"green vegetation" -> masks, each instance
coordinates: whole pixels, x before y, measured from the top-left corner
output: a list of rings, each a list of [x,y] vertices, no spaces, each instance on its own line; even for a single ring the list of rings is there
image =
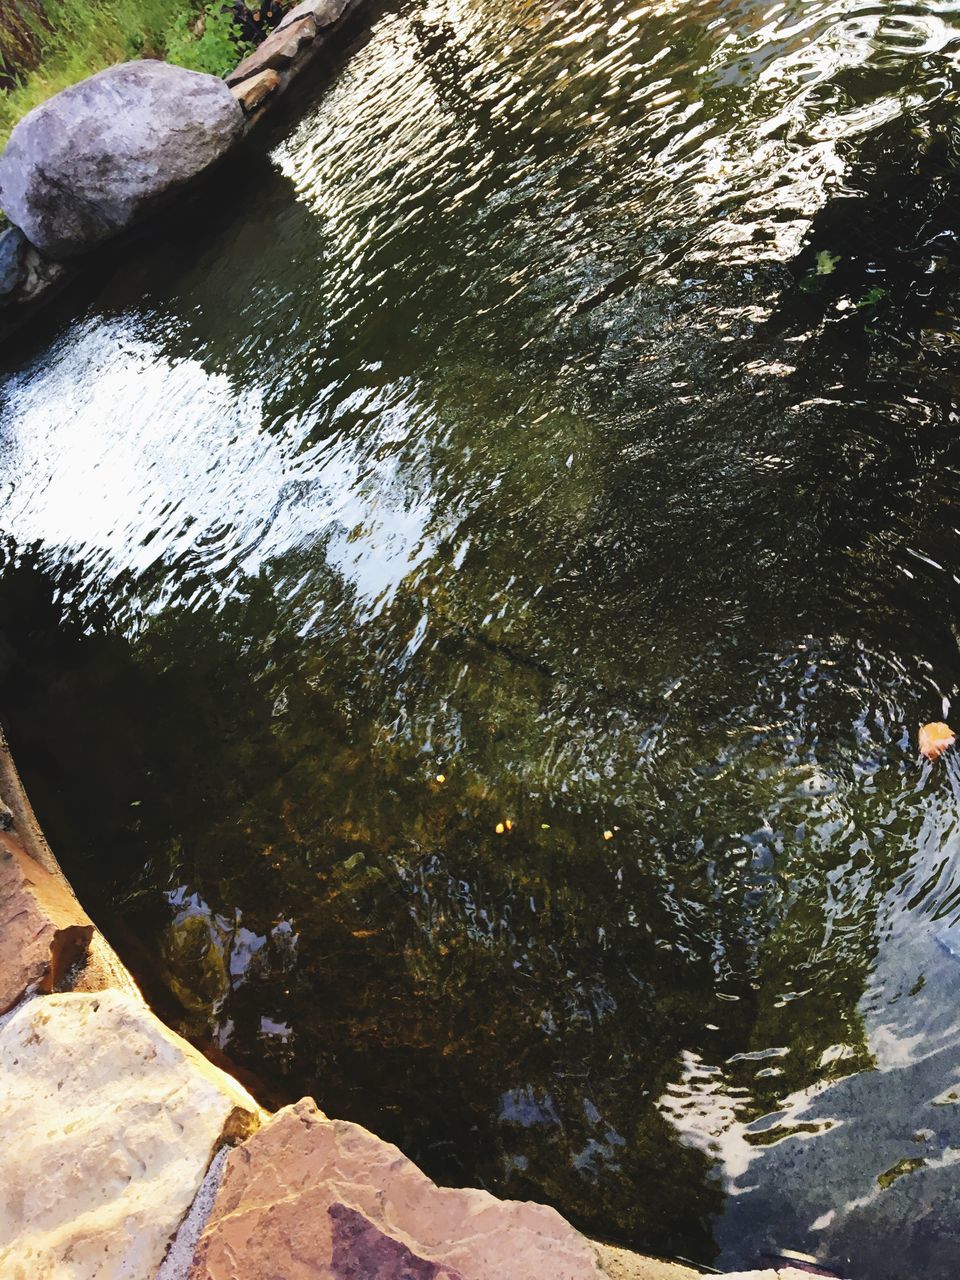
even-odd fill
[[[915,1157],[909,1157],[901,1160],[890,1169],[878,1175],[877,1181],[881,1189],[886,1190],[899,1178],[915,1171],[925,1166],[926,1162],[923,1158]]]
[[[179,13],[165,34],[165,56],[167,60],[190,69],[220,76],[231,70],[252,46],[243,42],[231,12],[216,2],[204,9],[199,19],[194,13],[187,11]]]
[[[23,115],[53,94],[112,64],[142,56],[160,56],[191,69],[224,75],[246,52],[230,14],[221,11],[222,0],[215,0],[204,8],[189,0],[102,0],[99,4],[82,0],[46,0],[43,16],[23,10],[23,30],[18,33],[4,32],[0,53],[4,71],[18,83],[0,94],[0,145],[4,144],[14,126]],[[33,52],[34,69],[20,72],[27,51]]]
[[[865,293],[855,304],[858,309],[862,309],[875,306],[886,296],[888,291],[884,287],[874,286]]]

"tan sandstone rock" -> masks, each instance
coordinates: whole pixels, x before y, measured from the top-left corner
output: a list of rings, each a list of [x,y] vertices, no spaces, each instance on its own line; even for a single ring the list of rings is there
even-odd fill
[[[276,1274],[286,1280],[350,1280],[373,1276],[386,1280],[602,1280],[594,1247],[551,1208],[527,1202],[500,1201],[483,1191],[440,1189],[397,1149],[352,1123],[328,1120],[309,1098],[282,1110],[252,1138],[230,1153],[212,1213],[198,1244],[190,1280],[259,1280]]]
[[[93,934],[93,925],[63,882],[45,869],[25,852],[17,839],[6,830],[0,830],[0,1014],[9,1010],[31,988],[48,992],[58,985],[71,965],[85,954]]]
[[[289,66],[303,47],[313,41],[317,34],[317,24],[312,16],[307,16],[286,27],[277,29],[231,72],[225,77],[227,85],[234,86],[267,69],[282,70]]]
[[[238,100],[246,114],[251,114],[269,96],[276,90],[280,82],[280,78],[277,71],[269,68],[233,86],[231,91]]]
[[[172,1237],[193,1199],[220,1137],[240,1137],[259,1123],[260,1111],[250,1095],[159,1022],[145,1006],[127,993],[112,991],[56,994],[31,1000],[10,1016],[0,1031],[0,1274],[6,1280],[147,1280],[155,1276]]]

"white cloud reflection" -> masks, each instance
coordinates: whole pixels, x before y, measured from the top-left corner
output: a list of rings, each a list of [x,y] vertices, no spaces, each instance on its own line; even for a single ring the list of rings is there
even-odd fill
[[[0,530],[23,546],[37,541],[52,554],[62,552],[81,562],[87,583],[104,591],[121,574],[139,575],[160,565],[166,581],[149,608],[206,598],[206,588],[187,601],[179,596],[183,578],[210,583],[222,598],[274,557],[326,538],[327,559],[370,604],[388,597],[416,561],[426,553],[425,532],[432,508],[428,484],[419,492],[401,472],[391,444],[413,404],[406,390],[374,393],[393,404],[362,440],[343,434],[312,446],[300,420],[270,431],[263,423],[263,392],[256,383],[240,390],[225,373],[211,372],[191,356],[172,360],[131,320],[77,327],[43,365],[8,381],[0,418]]]

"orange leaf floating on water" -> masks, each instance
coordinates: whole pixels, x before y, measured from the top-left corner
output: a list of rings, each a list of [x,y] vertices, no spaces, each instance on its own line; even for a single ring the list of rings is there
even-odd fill
[[[919,731],[919,747],[922,754],[929,760],[935,760],[956,742],[955,734],[948,725],[942,722],[932,722],[922,726]]]

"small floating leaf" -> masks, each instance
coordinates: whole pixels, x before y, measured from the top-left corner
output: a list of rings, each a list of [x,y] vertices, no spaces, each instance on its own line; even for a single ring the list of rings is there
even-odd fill
[[[922,726],[919,731],[918,739],[920,752],[929,760],[935,760],[954,744],[956,740],[954,733],[946,723],[940,722],[932,722]]]

